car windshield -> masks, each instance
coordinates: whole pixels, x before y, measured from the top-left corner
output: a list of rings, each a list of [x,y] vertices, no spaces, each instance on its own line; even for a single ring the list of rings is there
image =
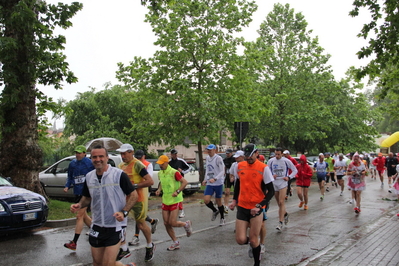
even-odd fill
[[[12,184],[8,181],[2,177],[0,177],[0,186],[12,186]]]

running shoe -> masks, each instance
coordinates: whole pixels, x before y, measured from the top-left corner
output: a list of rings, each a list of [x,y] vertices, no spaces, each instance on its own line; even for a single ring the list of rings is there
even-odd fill
[[[71,250],[76,251],[77,244],[75,242],[71,241],[69,243],[65,243],[64,246],[65,247]]]
[[[219,210],[218,210],[214,212],[213,211],[211,221],[214,221],[219,213]]]
[[[361,210],[357,207],[354,208],[355,213],[359,213],[360,211]]]
[[[184,218],[185,217],[185,213],[183,209],[180,213],[179,218]]]
[[[399,218],[399,213],[397,215]]]
[[[261,246],[261,254],[264,254],[265,252],[265,245],[263,244],[259,245]]]
[[[228,207],[226,206],[224,206],[224,213],[227,214],[228,214]]]
[[[174,241],[171,246],[167,248],[168,251],[172,251],[180,248],[180,246],[179,242],[175,243]]]
[[[151,224],[151,233],[154,234],[157,228],[157,225],[159,221],[159,219],[154,219],[152,223]]]
[[[118,261],[124,258],[130,257],[131,255],[130,251],[129,250],[128,248],[126,251],[123,251],[122,247],[121,249],[120,247],[119,252],[117,256],[117,259],[116,260]]]
[[[349,201],[349,204],[353,204],[353,200],[351,198]]]
[[[326,191],[329,192],[329,187],[326,187]]]
[[[139,245],[139,241],[140,243],[139,237],[135,236],[134,236],[131,242],[128,242],[129,247],[130,246],[134,246]]]
[[[149,262],[150,261],[154,258],[155,245],[156,244],[152,243],[152,247],[146,247],[146,249],[145,262]]]
[[[284,222],[286,226],[289,222],[289,214],[287,213],[285,213],[284,218]]]
[[[308,206],[306,204],[304,207],[304,210],[308,210]]]
[[[251,244],[248,244],[249,248],[248,249],[248,254],[250,258],[253,258],[253,250],[251,246],[249,245]]]
[[[278,226],[275,228],[279,231],[281,231],[283,227],[283,223],[281,222],[279,222]]]
[[[187,219],[186,224],[184,227],[185,228],[187,237],[190,237],[192,233],[192,223],[189,219],[188,221]]]
[[[324,195],[321,195],[320,198],[320,200],[323,200],[324,199]]]
[[[304,201],[301,201],[298,206],[300,208],[302,208],[303,204],[304,206]]]
[[[340,195],[341,196],[343,196],[343,192],[341,190]]]
[[[392,193],[392,189],[390,187],[388,190],[389,193]]]
[[[222,218],[221,217],[219,226],[224,226],[225,224],[225,220],[226,219]]]

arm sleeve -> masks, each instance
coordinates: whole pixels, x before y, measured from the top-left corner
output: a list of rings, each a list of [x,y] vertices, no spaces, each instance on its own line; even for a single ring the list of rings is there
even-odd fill
[[[176,181],[180,181],[183,177],[179,171],[178,170],[175,174],[175,179]]]
[[[120,182],[120,186],[122,190],[125,194],[126,195],[128,195],[135,190],[135,189],[132,184],[128,176],[125,172],[123,172],[121,173]]]
[[[225,167],[222,157],[219,156],[219,162],[218,160],[217,165],[219,169],[217,170],[219,170],[218,174],[213,178],[217,179],[224,178],[225,174]]]
[[[292,171],[289,175],[290,180],[291,179],[295,178],[295,175],[296,177],[298,171],[296,167],[294,165],[290,160],[287,160],[288,162],[287,161],[289,169]]]
[[[235,202],[238,202],[238,198],[240,190],[240,180],[238,177],[235,182],[234,191],[233,199],[237,201]]]
[[[141,169],[139,173],[141,177],[143,177],[148,174],[149,174],[147,170],[148,169],[142,168],[144,169]]]
[[[151,162],[147,167],[147,171],[150,176],[153,177],[153,166]]]
[[[90,198],[91,198],[91,196],[86,182],[85,180],[82,192],[82,196],[84,196]]]
[[[185,160],[181,159],[180,159],[182,167],[182,169],[181,167],[183,175],[189,172],[190,171],[190,167]]]
[[[269,183],[263,185],[263,189],[265,193],[265,197],[264,198],[259,204],[263,207],[263,206],[267,206],[274,195],[275,194],[273,182],[269,182]]]
[[[72,161],[71,162],[68,167],[67,176],[67,178],[65,186],[66,187],[70,188],[73,182],[73,172],[72,168],[74,167],[71,167]]]

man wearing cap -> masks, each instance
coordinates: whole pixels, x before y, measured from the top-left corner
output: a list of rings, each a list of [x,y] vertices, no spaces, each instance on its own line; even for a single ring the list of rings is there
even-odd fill
[[[314,172],[316,172],[320,191],[321,194],[320,199],[322,200],[324,199],[325,189],[325,183],[327,174],[327,170],[329,166],[327,162],[324,161],[324,154],[320,152],[318,161],[314,164]]]
[[[123,162],[117,166],[126,173],[132,183],[138,194],[138,199],[132,209],[134,218],[139,228],[143,233],[147,241],[145,260],[147,262],[152,260],[154,256],[155,246],[152,242],[151,230],[149,226],[147,225],[146,220],[148,209],[148,187],[152,186],[154,182],[152,178],[149,174],[144,164],[134,157],[133,153],[134,149],[132,145],[128,144],[124,144],[116,151],[119,151]],[[129,251],[124,243],[121,248],[120,253],[119,259],[123,258],[123,253],[125,253],[125,248]],[[130,257],[130,252],[125,257],[129,255]]]
[[[386,167],[386,160],[384,156],[383,156],[381,152],[377,155],[379,156],[373,160],[373,163],[376,167],[377,172],[380,178],[381,184],[381,188],[385,187],[384,186],[384,177],[383,177]]]
[[[171,238],[173,242],[167,250],[172,251],[180,248],[180,244],[177,238],[173,228],[176,227],[184,227],[187,237],[190,237],[192,233],[192,224],[190,220],[188,220],[185,222],[177,221],[179,206],[183,200],[182,192],[186,185],[187,185],[187,181],[181,174],[178,170],[172,168],[169,164],[169,158],[165,155],[161,155],[156,163],[160,165],[161,170],[159,171],[158,176],[160,181],[158,190],[156,192],[157,197],[162,193],[162,215],[164,222],[165,227],[168,234]]]
[[[137,150],[134,155],[134,157],[144,164],[147,170],[148,173],[152,178],[153,174],[153,166],[150,162],[146,160],[146,156],[143,150]],[[128,243],[130,247],[131,246],[138,245],[139,243],[139,234],[140,230],[138,226],[138,222],[135,225],[135,233],[132,241]],[[157,228],[157,225],[159,221],[158,219],[153,219],[151,218],[147,215],[145,220],[151,224],[151,233],[154,234]],[[148,193],[150,196],[150,190],[151,188],[149,186],[149,193]]]
[[[227,215],[228,211],[228,207],[230,195],[231,188],[234,183],[230,182],[230,171],[232,164],[236,161],[234,157],[233,156],[233,150],[229,148],[230,149],[226,149],[226,156],[223,160],[225,167],[225,183],[224,181],[225,188],[224,195],[225,193],[224,200],[224,211]]]
[[[335,179],[335,175],[334,168],[335,160],[330,156],[330,152],[327,152],[324,154],[325,156],[324,160],[328,165],[326,179],[326,185],[325,183],[326,189],[326,191],[329,192],[329,181],[331,177],[331,180],[332,186],[338,186],[336,181]]]
[[[299,164],[298,163],[295,159],[291,157],[290,152],[287,150],[286,149],[283,153],[283,156],[291,161],[295,167]],[[291,184],[293,180],[295,177],[293,179],[289,179],[287,188],[285,200],[286,199],[287,201],[288,197],[288,196],[292,196],[292,189]],[[291,170],[289,170],[289,174],[291,174]]]
[[[347,167],[346,161],[344,160],[344,156],[341,152],[338,157],[338,161],[337,159],[334,164],[334,168],[336,172],[337,180],[338,183],[341,188],[340,196],[344,195],[343,194],[344,188],[344,182],[343,177],[345,176]]]
[[[275,157],[269,160],[268,164],[272,172],[274,179],[273,185],[274,185],[275,196],[277,203],[279,207],[279,223],[276,228],[277,230],[281,231],[283,226],[283,222],[288,225],[289,219],[289,215],[286,210],[285,203],[285,198],[288,185],[288,180],[294,178],[297,173],[297,169],[291,161],[282,155],[283,151],[282,148],[275,148]]]
[[[225,225],[224,212],[224,208],[222,202],[223,188],[224,180],[225,176],[224,165],[222,157],[216,154],[216,145],[211,144],[206,147],[208,154],[205,161],[206,165],[205,177],[202,185],[206,185],[204,193],[204,204],[213,211],[211,221],[214,221],[219,213],[221,217],[219,226]],[[211,200],[212,194],[215,194],[216,203],[218,207],[218,209],[215,208],[214,204]]]
[[[238,162],[238,177],[236,181],[236,185],[234,191],[234,197],[232,202],[229,206],[232,211],[237,206],[236,233],[236,242],[241,245],[249,244],[248,256],[254,259],[254,265],[259,266],[261,258],[261,247],[259,239],[261,230],[263,223],[263,209],[267,208],[274,193],[273,181],[274,179],[269,167],[257,159],[258,151],[254,144],[247,144],[244,148],[245,161]],[[249,227],[249,238],[247,233]]]
[[[94,167],[91,160],[86,157],[86,149],[84,145],[80,145],[75,148],[75,154],[76,158],[72,160],[68,167],[68,175],[64,190],[65,194],[73,184],[75,199],[75,203],[78,203],[82,197],[82,193],[84,185],[86,174],[94,169]],[[85,224],[90,228],[91,224],[91,218],[87,214],[87,207],[80,209],[77,213],[76,217],[75,234],[73,240],[68,243],[64,243],[64,247],[72,250],[76,250],[78,240]]]
[[[186,161],[183,159],[178,157],[178,152],[176,149],[172,149],[170,152],[171,154],[171,158],[169,162],[169,165],[173,168],[179,171],[184,178],[184,174],[188,173],[190,170],[190,168]],[[185,217],[185,215],[183,207],[183,201],[180,205],[180,211],[179,218],[181,218]]]

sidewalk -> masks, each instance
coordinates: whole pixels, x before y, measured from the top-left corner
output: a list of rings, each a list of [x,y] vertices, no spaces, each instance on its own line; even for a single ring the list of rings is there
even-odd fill
[[[385,265],[399,265],[399,229],[398,231],[399,217],[395,214],[399,213],[399,206],[396,206],[383,215],[360,227],[342,239],[338,240],[308,259],[299,264],[299,266],[312,265]]]

